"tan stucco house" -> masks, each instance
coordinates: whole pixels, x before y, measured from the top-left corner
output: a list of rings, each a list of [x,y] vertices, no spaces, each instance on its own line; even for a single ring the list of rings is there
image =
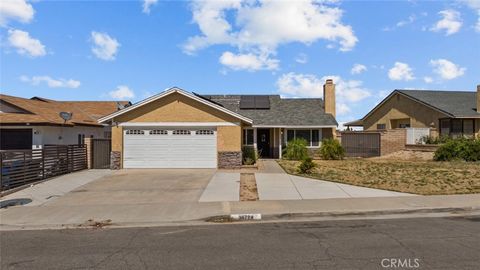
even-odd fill
[[[378,130],[385,130],[401,128],[430,128],[437,131],[440,136],[479,136],[480,130],[480,84],[475,91],[449,91],[427,90],[395,90],[366,115],[362,119],[344,124],[347,126],[361,126],[365,131]]]
[[[280,158],[282,154],[282,149],[288,141],[296,137],[301,137],[307,140],[311,149],[319,148],[322,138],[332,137],[337,125],[335,118],[335,86],[332,80],[327,80],[324,89],[325,101],[317,98],[301,99],[289,99],[274,95],[200,95],[174,87],[100,119],[99,123],[112,124],[112,168],[235,168],[242,165],[242,147],[252,147],[257,149],[262,157]]]

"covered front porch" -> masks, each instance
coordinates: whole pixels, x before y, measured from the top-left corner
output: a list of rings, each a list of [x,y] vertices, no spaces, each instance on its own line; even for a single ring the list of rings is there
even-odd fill
[[[282,158],[282,152],[290,140],[297,138],[304,138],[307,142],[307,147],[311,153],[313,152],[321,146],[321,141],[326,138],[332,138],[335,130],[335,127],[317,126],[288,126],[280,127],[258,126],[251,127],[244,127],[242,131],[242,147],[253,147],[258,153],[260,158],[267,158],[278,159]]]

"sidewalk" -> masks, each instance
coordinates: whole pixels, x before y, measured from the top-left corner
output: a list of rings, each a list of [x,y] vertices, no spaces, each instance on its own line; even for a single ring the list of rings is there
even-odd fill
[[[24,189],[5,196],[1,197],[1,201],[20,199],[28,199],[33,200],[27,206],[37,206],[55,200],[55,198],[60,197],[77,188],[108,175],[112,174],[112,170],[84,170],[78,172],[62,175],[45,181]]]
[[[222,215],[260,213],[267,219],[276,220],[283,217],[295,215],[318,216],[377,213],[375,214],[394,214],[419,211],[425,212],[467,210],[480,210],[480,194],[471,195],[450,195],[428,196],[398,197],[352,198],[309,200],[263,201],[247,202],[211,202],[201,203],[195,202],[171,203],[112,205],[55,206],[47,205],[28,207],[17,206],[5,209],[0,212],[1,219],[0,230],[76,228],[90,220],[98,221],[111,220],[111,225],[115,227],[182,225],[189,225],[208,224],[203,220],[209,217]]]

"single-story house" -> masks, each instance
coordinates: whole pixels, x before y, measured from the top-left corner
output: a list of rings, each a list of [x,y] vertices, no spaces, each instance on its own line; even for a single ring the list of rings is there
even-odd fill
[[[61,145],[83,143],[84,137],[101,138],[110,138],[111,128],[104,124],[100,124],[96,121],[101,117],[107,115],[131,104],[127,101],[59,101],[37,97],[29,99],[0,94],[0,137],[1,145],[0,150],[19,149],[36,149],[48,144],[57,145]],[[61,113],[67,116],[67,122],[60,115]]]
[[[362,119],[344,124],[347,126],[361,126],[365,131],[378,130],[387,130],[401,128],[431,128],[437,130],[440,136],[479,136],[480,132],[480,84],[475,91],[449,91],[427,90],[395,90],[374,108]]]
[[[296,99],[282,98],[278,95],[200,95],[174,87],[100,119],[100,123],[112,125],[112,168],[234,168],[242,165],[242,147],[252,147],[258,151],[262,157],[279,158],[287,142],[296,137],[306,138],[310,149],[319,148],[322,138],[333,137],[337,126],[335,118],[335,86],[332,80],[327,80],[324,89],[324,100],[318,98]]]

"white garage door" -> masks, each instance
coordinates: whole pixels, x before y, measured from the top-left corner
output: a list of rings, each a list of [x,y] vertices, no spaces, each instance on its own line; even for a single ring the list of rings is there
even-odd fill
[[[149,129],[133,128],[124,130],[124,168],[217,168],[217,162],[216,131],[212,129],[182,129],[163,128]]]

